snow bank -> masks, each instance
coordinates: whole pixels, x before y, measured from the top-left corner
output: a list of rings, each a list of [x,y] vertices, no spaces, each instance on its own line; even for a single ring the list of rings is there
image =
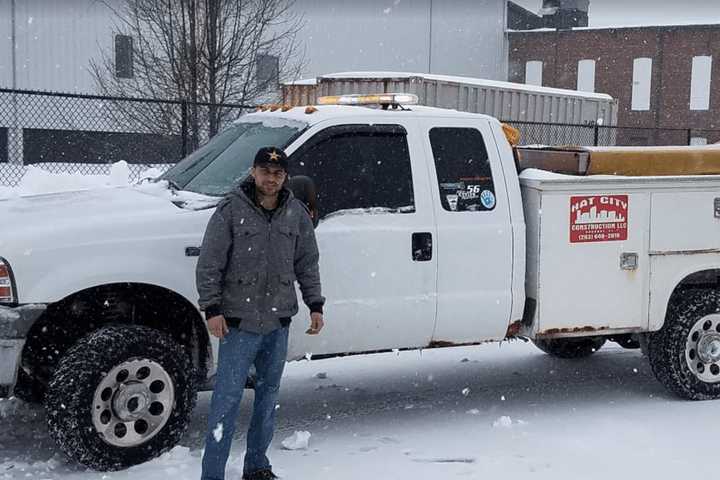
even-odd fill
[[[146,194],[180,203],[186,208],[195,209],[209,208],[215,206],[221,198],[185,191],[174,191],[170,189],[167,181],[146,181],[159,177],[163,173],[161,168],[144,166],[143,170],[137,171],[138,165],[129,166],[126,161],[121,161],[111,165],[107,174],[85,174],[77,172],[67,172],[53,173],[36,166],[28,166],[26,171],[16,187],[0,187],[0,200],[18,199],[25,196],[109,188],[132,188]],[[141,179],[139,183],[133,182],[130,177]]]
[[[32,165],[27,167],[24,174],[16,187],[0,187],[0,199],[4,199],[22,196],[100,188],[126,186],[130,185],[130,167],[124,160],[111,165],[107,175],[102,174],[96,175],[64,172],[58,173],[52,173],[37,166]],[[159,169],[155,168],[147,168],[140,174],[140,178],[151,178],[160,174]]]

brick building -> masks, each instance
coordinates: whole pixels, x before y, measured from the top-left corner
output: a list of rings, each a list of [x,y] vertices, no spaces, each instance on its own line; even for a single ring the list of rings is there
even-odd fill
[[[619,101],[618,125],[638,128],[618,130],[617,143],[629,145],[707,143],[720,142],[720,133],[706,130],[720,130],[720,25],[688,25],[615,28],[579,28],[564,30],[509,31],[509,80],[553,87],[592,91],[610,94]]]

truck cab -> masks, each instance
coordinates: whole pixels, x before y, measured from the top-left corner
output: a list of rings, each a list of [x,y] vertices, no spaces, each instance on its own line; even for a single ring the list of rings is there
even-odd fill
[[[306,175],[316,182],[320,222],[316,230],[321,256],[321,269],[329,328],[327,333],[316,338],[303,335],[306,311],[294,323],[289,358],[300,358],[309,353],[320,355],[471,343],[504,338],[509,324],[522,316],[524,273],[524,225],[515,166],[502,161],[513,157],[498,149],[497,135],[504,140],[499,122],[489,117],[415,106],[410,110],[373,108],[358,106],[321,106],[310,114],[301,109],[250,114],[243,121],[281,118],[307,122],[307,127],[286,149],[290,158],[290,175]]]
[[[285,149],[290,161],[290,175],[306,175],[317,187],[319,222],[316,228],[327,325],[321,336],[304,335],[310,313],[304,308],[292,321],[288,360],[381,351],[471,344],[506,338],[509,326],[522,318],[524,299],[525,230],[518,177],[499,121],[487,116],[413,105],[391,98],[370,97],[345,106],[340,98],[315,107],[265,109],[244,116],[153,182],[124,188],[44,195],[0,202],[4,218],[17,227],[3,240],[1,254],[4,295],[0,309],[1,384],[24,399],[46,402],[50,434],[80,462],[97,469],[111,470],[146,461],[176,442],[185,430],[197,390],[212,387],[219,341],[208,334],[195,287],[195,266],[205,228],[217,202],[251,171],[253,152],[270,145]],[[90,433],[69,427],[83,421],[92,426]],[[82,402],[93,403],[90,415]]]

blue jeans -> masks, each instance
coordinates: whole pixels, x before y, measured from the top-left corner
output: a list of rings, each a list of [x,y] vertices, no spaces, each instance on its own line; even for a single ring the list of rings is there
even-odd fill
[[[260,335],[232,328],[220,342],[215,388],[212,397],[204,454],[202,462],[202,480],[224,480],[226,465],[249,369],[254,363],[256,370],[255,396],[252,416],[247,436],[247,444],[244,462],[244,475],[263,469],[271,468],[266,453],[273,437],[276,406],[281,378],[286,360],[289,328],[285,326],[265,335]]]

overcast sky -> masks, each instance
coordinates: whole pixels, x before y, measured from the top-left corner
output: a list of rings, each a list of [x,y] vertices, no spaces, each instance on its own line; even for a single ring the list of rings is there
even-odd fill
[[[591,26],[603,27],[608,26],[637,25],[701,24],[712,23],[720,23],[720,0],[590,0],[589,22]],[[531,11],[537,12],[542,4],[542,0],[512,0]]]

